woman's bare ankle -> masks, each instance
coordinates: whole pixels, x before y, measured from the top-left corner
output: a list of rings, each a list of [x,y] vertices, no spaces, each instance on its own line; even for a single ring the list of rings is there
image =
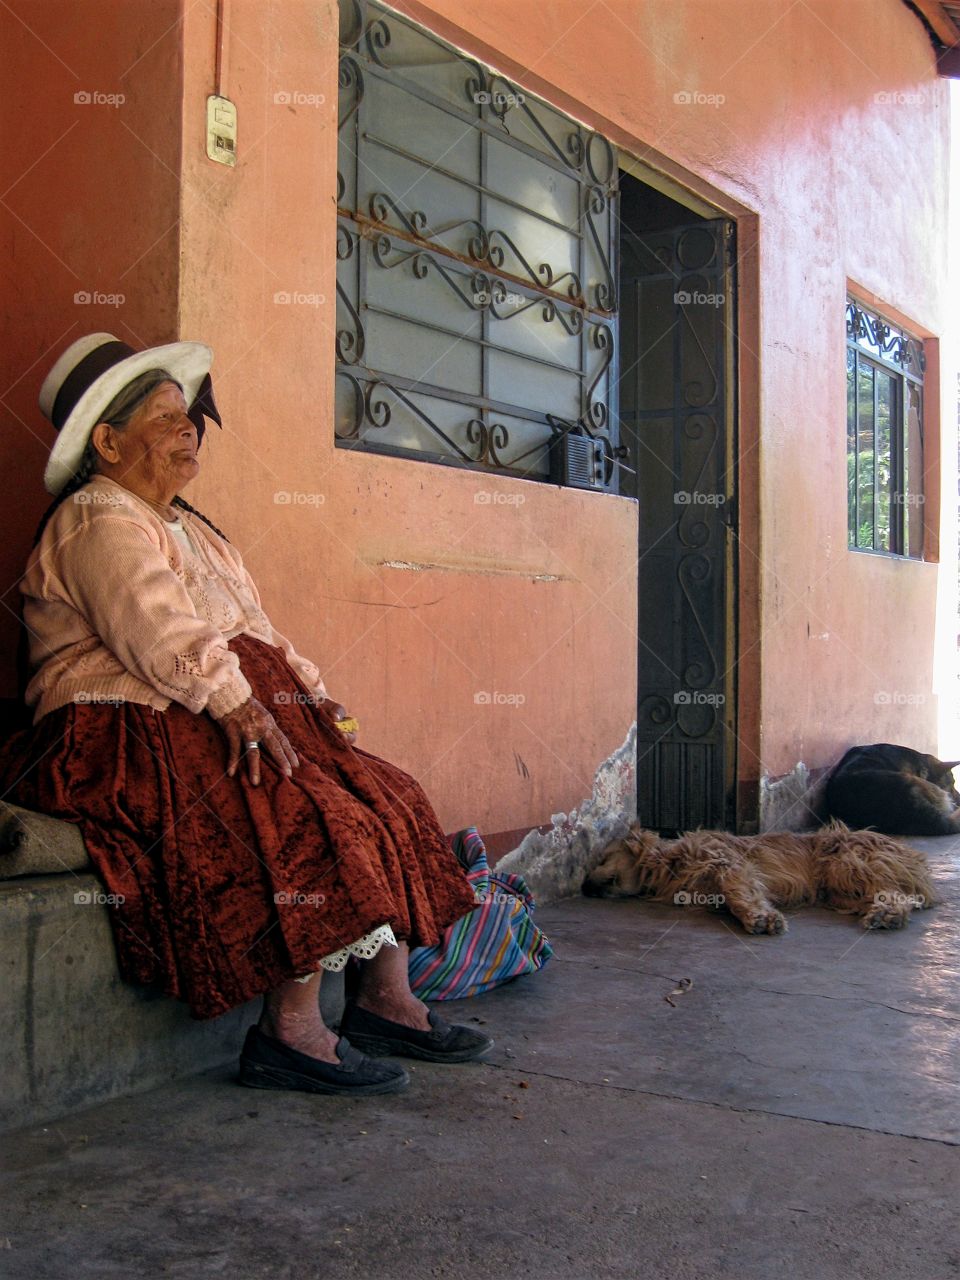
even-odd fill
[[[323,1061],[334,1063],[340,1062],[336,1052],[338,1037],[323,1022],[318,1013],[313,1016],[298,1013],[264,1010],[258,1024],[260,1030],[265,1034],[300,1052]]]
[[[387,1019],[415,1029],[430,1030],[427,1007],[411,994],[404,995],[386,991],[365,991],[361,988],[356,995],[355,1003],[358,1007]]]
[[[396,947],[385,946],[371,959],[362,964],[353,1002],[360,1008],[413,1029],[430,1031],[426,1006],[410,991],[408,975],[409,947],[405,941],[400,941]]]

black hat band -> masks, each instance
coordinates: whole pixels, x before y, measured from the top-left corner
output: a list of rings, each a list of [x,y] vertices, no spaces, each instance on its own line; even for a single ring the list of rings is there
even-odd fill
[[[93,383],[115,365],[137,353],[131,346],[115,339],[96,348],[81,360],[65,378],[55,399],[51,414],[51,421],[56,430],[60,431],[78,402]]]

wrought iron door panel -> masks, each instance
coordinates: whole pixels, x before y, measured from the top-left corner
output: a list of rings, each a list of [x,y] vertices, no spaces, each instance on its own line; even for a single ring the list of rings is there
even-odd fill
[[[732,223],[719,220],[638,237],[625,233],[622,242],[622,371],[620,385],[621,432],[636,460],[639,513],[638,728],[638,814],[645,826],[666,829],[732,825],[734,814],[727,758],[734,683],[728,652],[729,535],[734,500],[732,468],[728,465],[728,366],[733,310],[731,275]]]

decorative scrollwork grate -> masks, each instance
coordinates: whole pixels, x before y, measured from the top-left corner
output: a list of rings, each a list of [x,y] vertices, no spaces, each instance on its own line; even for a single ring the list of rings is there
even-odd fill
[[[341,0],[336,346],[338,383],[337,442],[345,445],[549,480],[552,451],[565,433],[601,440],[605,462],[602,487],[614,486],[621,450],[616,434],[617,292],[613,265],[618,191],[616,154],[607,140],[416,25],[369,0]]]

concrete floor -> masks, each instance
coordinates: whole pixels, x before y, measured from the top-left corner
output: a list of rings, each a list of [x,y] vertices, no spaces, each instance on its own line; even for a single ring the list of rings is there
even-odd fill
[[[404,1095],[362,1101],[242,1090],[221,1070],[4,1137],[0,1271],[5,1280],[84,1280],[270,1276],[290,1280],[541,1277],[545,1280],[709,1280],[725,1276],[826,1280],[884,1274],[933,1280],[960,1275],[960,997],[960,840],[916,841],[931,854],[946,901],[899,933],[864,934],[851,919],[812,908],[796,915],[785,938],[748,938],[726,917],[629,901],[571,900],[537,913],[558,953],[542,973],[444,1011],[482,1024],[498,1041],[488,1063],[448,1068],[411,1064],[412,1085]],[[665,999],[688,976],[693,988]]]

